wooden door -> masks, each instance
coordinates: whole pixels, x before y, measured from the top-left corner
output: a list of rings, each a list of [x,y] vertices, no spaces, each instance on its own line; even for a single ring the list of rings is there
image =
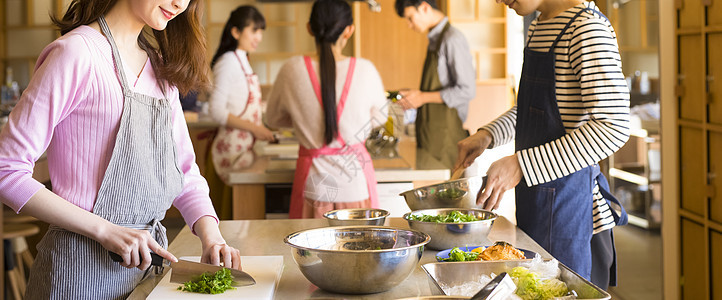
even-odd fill
[[[722,125],[722,33],[710,33],[707,38],[707,43],[708,63],[707,70],[708,72],[707,81],[709,96],[708,94],[709,109],[708,113],[710,122],[718,125]]]
[[[678,296],[684,299],[722,299],[722,233],[722,137],[722,89],[717,82],[722,79],[722,13],[722,0],[676,0],[676,27],[675,38],[677,53],[676,68],[677,82],[676,91],[677,109],[679,201],[676,210],[676,220],[671,220],[679,229],[679,255],[673,258],[679,263],[679,295],[665,295],[665,298],[674,299]],[[666,284],[677,282],[665,280]]]

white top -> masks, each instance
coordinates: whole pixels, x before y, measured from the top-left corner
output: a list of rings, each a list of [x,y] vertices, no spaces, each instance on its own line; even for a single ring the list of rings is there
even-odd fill
[[[293,127],[301,145],[309,149],[316,149],[324,147],[324,115],[323,110],[314,91],[302,56],[296,56],[288,60],[279,72],[270,95],[267,110],[267,122],[270,127]],[[374,65],[366,59],[357,58],[352,80],[345,107],[339,123],[339,131],[342,138],[350,145],[364,142],[372,128],[384,123],[387,119],[387,102],[382,81]],[[336,202],[352,202],[364,200],[369,197],[365,178],[360,164],[353,155],[343,156],[321,157],[313,160],[306,184],[306,190],[311,191],[320,182],[331,185],[327,180],[333,180],[333,184],[339,188]],[[337,62],[336,94],[338,103],[342,92],[348,70],[350,58]],[[341,148],[341,143],[335,140],[328,147]],[[313,61],[314,69],[319,74],[318,63]]]
[[[213,67],[213,89],[209,101],[209,112],[212,119],[222,125],[227,123],[228,114],[239,115],[244,111],[247,102],[249,91],[246,75],[254,74],[247,56],[247,52],[243,50],[237,49],[234,51],[229,51],[220,56]]]

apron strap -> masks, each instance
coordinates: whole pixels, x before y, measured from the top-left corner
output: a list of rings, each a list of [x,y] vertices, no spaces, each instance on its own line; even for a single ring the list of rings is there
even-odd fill
[[[117,75],[120,81],[122,90],[125,96],[129,96],[130,90],[128,87],[127,81],[121,58],[119,53],[115,42],[111,32],[103,15],[101,15],[97,20],[102,32],[108,40],[111,47],[112,54],[115,66],[116,75]]]
[[[242,69],[245,76],[249,76],[255,74],[255,72],[250,74],[247,73],[245,67],[241,58],[235,50],[234,49],[234,53],[239,62],[240,66],[241,64],[241,69]]]
[[[592,14],[596,13],[603,17],[608,21],[609,21],[607,17],[601,12],[595,9],[589,7],[585,7],[587,8],[582,9],[576,13],[574,17],[570,19],[570,20],[557,36],[553,43],[552,44],[549,51],[553,51],[563,35],[566,31],[577,18],[577,17],[583,13],[583,12],[588,11],[592,12]],[[531,35],[528,39],[526,44],[527,48],[529,44],[536,31],[532,31]]]
[[[252,96],[251,93],[251,85],[252,83],[250,78],[248,78],[252,76],[256,73],[249,74],[248,75],[246,71],[243,63],[240,57],[237,52],[236,53],[234,49],[234,54],[238,60],[245,77],[246,77],[246,81],[248,86],[248,97],[246,100],[246,104],[243,110],[240,114],[236,115],[239,117],[243,115],[247,110],[249,106],[248,103]]]
[[[336,118],[337,127],[340,122],[340,119],[343,112],[349,91],[352,80],[355,67],[356,59],[355,57],[350,57],[349,67],[340,99],[337,108],[337,120]],[[315,93],[320,104],[323,110],[323,103],[320,89],[320,85],[315,71],[312,64],[311,58],[308,56],[304,56],[304,60],[306,67],[308,73]],[[346,144],[339,132],[337,135],[337,139],[344,145]]]

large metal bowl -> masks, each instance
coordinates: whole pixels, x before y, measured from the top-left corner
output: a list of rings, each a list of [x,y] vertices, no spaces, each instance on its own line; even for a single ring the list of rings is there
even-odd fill
[[[303,275],[312,283],[320,288],[331,292],[353,294],[364,294],[381,292],[389,290],[405,280],[416,267],[423,253],[424,247],[431,239],[428,235],[419,231],[379,226],[345,226],[341,227],[331,227],[303,230],[290,234],[284,239],[285,243],[292,247],[292,254]]]
[[[479,182],[483,178],[463,178],[457,180],[447,181],[440,183],[421,187],[401,193],[400,195],[404,197],[408,206],[412,210],[456,207],[457,208],[482,208],[476,204],[476,197],[480,186]]]
[[[403,218],[407,220],[411,229],[418,230],[427,234],[431,237],[431,242],[427,245],[431,249],[441,250],[456,247],[488,244],[487,236],[490,231],[494,221],[498,215],[488,210],[468,208],[441,208],[437,209],[416,210],[405,214]],[[425,222],[410,219],[410,215],[430,215],[432,216],[448,214],[455,210],[465,214],[474,214],[480,221],[456,223],[447,223]]]
[[[389,212],[383,209],[361,208],[354,209],[344,209],[329,211],[323,215],[328,221],[330,226],[340,226],[363,225],[373,225],[380,226],[384,224],[386,218],[389,214]]]

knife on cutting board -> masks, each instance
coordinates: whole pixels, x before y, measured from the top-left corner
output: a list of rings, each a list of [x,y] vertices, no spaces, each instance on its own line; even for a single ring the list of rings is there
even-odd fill
[[[183,260],[176,262],[169,261],[157,254],[151,253],[152,260],[151,265],[156,266],[171,267],[172,269],[170,281],[176,283],[183,283],[196,279],[205,272],[213,274],[218,271],[224,268],[224,267],[203,263],[194,262]],[[233,282],[232,286],[237,287],[251,285],[256,283],[255,279],[249,274],[243,271],[230,268],[229,269],[233,278]],[[122,262],[123,258],[115,252],[109,252],[111,259],[116,262]]]

